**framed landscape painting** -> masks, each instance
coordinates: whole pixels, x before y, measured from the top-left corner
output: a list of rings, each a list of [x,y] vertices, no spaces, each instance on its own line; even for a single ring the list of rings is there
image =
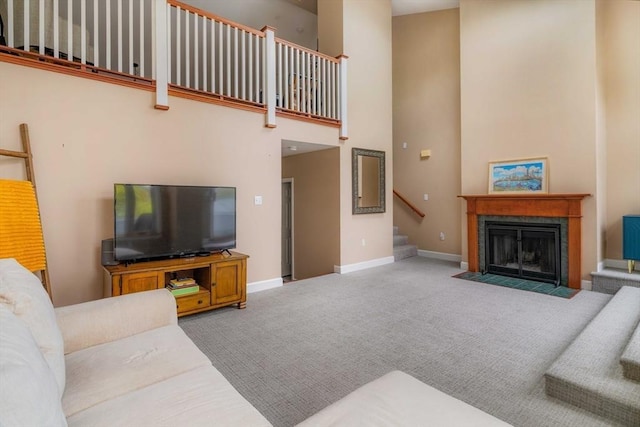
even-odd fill
[[[493,162],[489,162],[489,194],[548,193],[548,162],[546,157],[535,158],[512,160]]]

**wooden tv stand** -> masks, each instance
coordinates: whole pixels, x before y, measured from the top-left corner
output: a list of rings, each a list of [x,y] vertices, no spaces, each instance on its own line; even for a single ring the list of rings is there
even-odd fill
[[[219,253],[209,255],[131,263],[127,264],[123,263],[113,266],[104,266],[105,274],[105,287],[112,297],[130,293],[163,288],[168,284],[171,279],[189,277],[194,279],[200,287],[200,292],[183,296],[177,296],[176,301],[178,316],[192,314],[235,304],[240,309],[246,308],[246,266],[248,256],[237,252]]]

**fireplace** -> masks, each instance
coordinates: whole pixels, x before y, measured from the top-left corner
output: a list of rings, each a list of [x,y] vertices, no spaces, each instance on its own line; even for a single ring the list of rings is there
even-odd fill
[[[468,270],[474,272],[488,271],[490,265],[494,264],[493,268],[511,268],[507,274],[522,274],[539,276],[534,279],[549,281],[577,289],[581,288],[581,201],[590,194],[492,194],[488,195],[461,195],[467,202],[467,230]],[[487,237],[485,227],[488,222],[496,224],[507,222],[509,227],[513,227],[515,223],[521,223],[525,226],[510,235],[498,227],[502,236],[496,238],[496,246],[501,237],[504,241],[503,248],[498,248],[497,258],[488,260],[485,245]],[[518,234],[525,233],[525,238],[529,238],[532,230],[540,229],[542,241],[525,244],[523,253],[518,252]],[[535,254],[544,240],[556,240],[556,232],[549,228],[559,229],[559,243],[552,252],[544,256]],[[529,264],[529,260],[537,257],[537,264]],[[519,256],[510,256],[517,252]],[[518,264],[514,267],[509,264]]]
[[[516,222],[501,222],[485,221],[485,240],[479,244],[484,244],[485,259],[483,272],[553,283],[558,286],[561,280],[561,265],[562,261],[560,240],[561,236],[559,224],[536,224]]]

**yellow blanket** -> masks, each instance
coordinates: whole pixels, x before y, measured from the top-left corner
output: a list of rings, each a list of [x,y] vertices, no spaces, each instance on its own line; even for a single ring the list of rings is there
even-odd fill
[[[32,271],[44,270],[46,263],[44,242],[38,207],[34,188],[31,181],[0,180],[0,258],[14,258],[26,268]]]

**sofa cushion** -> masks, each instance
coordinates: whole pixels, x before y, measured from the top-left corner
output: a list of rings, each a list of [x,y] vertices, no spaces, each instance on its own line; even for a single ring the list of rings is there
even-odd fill
[[[298,427],[345,426],[365,426],[372,425],[387,426],[391,425],[404,426],[458,426],[481,427],[510,425],[470,405],[444,393],[400,371],[393,371],[363,386],[299,424]]]
[[[19,318],[26,324],[45,359],[52,370],[58,384],[59,396],[64,392],[65,384],[65,367],[63,341],[61,333],[57,325],[53,305],[41,282],[34,274],[23,267],[14,259],[0,259],[0,303],[6,306]]]
[[[259,427],[272,425],[210,364],[134,391],[79,412],[68,418],[69,426],[109,427],[114,426],[187,426],[191,427],[204,426],[244,426]]]
[[[0,305],[0,423],[3,427],[40,426],[67,426],[62,409],[58,387],[55,377],[39,349],[31,333],[25,323],[16,317],[7,307]]]
[[[119,340],[94,346],[71,353],[66,355],[67,385],[62,402],[65,415],[68,417],[84,409],[185,372],[201,366],[211,366],[209,359],[196,347],[179,326],[170,325],[127,337]]]

